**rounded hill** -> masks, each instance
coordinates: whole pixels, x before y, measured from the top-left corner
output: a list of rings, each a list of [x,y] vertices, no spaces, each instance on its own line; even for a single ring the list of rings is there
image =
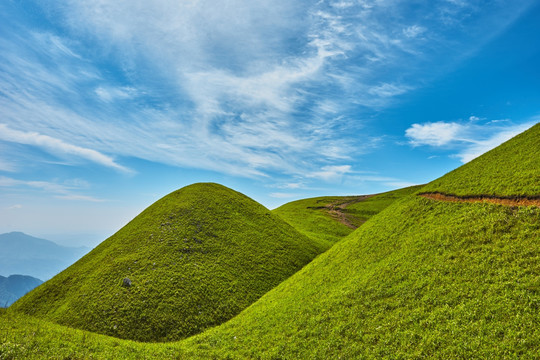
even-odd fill
[[[322,249],[307,237],[301,234],[266,208],[242,194],[217,184],[203,183],[185,187],[172,193],[157,201],[120,230],[66,270],[22,298],[13,305],[12,309],[65,325],[122,338],[144,341],[166,341],[180,339],[221,323],[231,318],[313,259]]]

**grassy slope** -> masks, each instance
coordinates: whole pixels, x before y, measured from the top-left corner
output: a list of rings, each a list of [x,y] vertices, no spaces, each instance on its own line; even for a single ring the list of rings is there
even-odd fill
[[[287,203],[273,210],[274,214],[278,215],[300,232],[318,242],[323,246],[327,248],[331,247],[333,244],[349,234],[353,230],[335,219],[323,210],[318,208],[332,203],[342,201],[345,197],[337,196],[326,196],[299,200]]]
[[[21,358],[40,358],[49,356],[111,358],[375,358],[496,358],[509,357],[534,358],[540,345],[540,330],[537,325],[540,320],[540,210],[536,208],[520,208],[516,210],[496,205],[443,203],[416,197],[411,197],[394,205],[364,224],[361,228],[270,292],[229,322],[181,342],[165,344],[140,344],[73,330],[16,314],[5,315],[0,323],[0,358]]]
[[[347,207],[347,213],[356,218],[360,225],[392,204],[396,201],[409,195],[414,193],[423,187],[423,185],[417,185],[383,193],[372,196],[361,202],[355,203]]]
[[[410,187],[402,189],[386,192],[369,197],[357,196],[331,196],[311,198],[294,201],[283,205],[273,210],[273,213],[278,215],[302,233],[317,241],[327,248],[351,233],[353,229],[341,223],[329,214],[327,210],[320,208],[333,204],[334,206],[346,203],[351,203],[344,208],[344,212],[350,222],[357,227],[398,199],[412,193],[421,187]]]
[[[477,158],[440,178],[432,182],[420,191],[425,192],[439,192],[447,194],[464,196],[471,195],[514,196],[540,196],[540,173],[538,169],[540,161],[539,151],[540,147],[540,123],[482,156]]]
[[[184,350],[195,355],[276,358],[457,358],[493,358],[512,357],[535,358],[540,347],[540,239],[540,209],[536,207],[511,208],[500,205],[438,202],[411,195],[393,204],[229,322],[183,342]],[[540,195],[537,178],[540,173],[540,162],[529,159],[540,159],[537,127],[483,156],[471,164],[427,185],[426,189],[448,189],[454,192],[469,181],[470,177],[480,172],[479,192],[495,189],[498,196],[511,196],[525,192],[532,196]],[[503,152],[508,151],[507,161]],[[501,177],[500,173],[513,176]]]
[[[123,338],[147,341],[180,339],[226,321],[313,259],[322,249],[258,203],[237,192],[216,184],[196,184],[172,193],[152,205],[119,231],[74,265],[22,298],[11,307],[15,310],[78,328]],[[122,286],[126,276],[133,282],[131,287]]]
[[[540,257],[540,209],[536,207],[508,208],[500,205],[438,202],[415,196],[409,196],[393,204],[270,292],[229,322],[177,343],[160,345],[159,351],[171,350],[179,358],[401,358],[535,358],[540,347]],[[39,359],[35,352],[20,348],[34,346],[44,355],[63,350],[57,336],[32,338],[32,329],[27,324],[38,320],[4,317],[3,327],[13,326],[13,332],[0,332],[4,338],[0,352],[13,351]],[[134,344],[121,342],[117,353],[133,349],[126,357],[137,358],[152,354],[152,344],[134,350]],[[74,354],[86,354],[84,346],[70,331],[67,340]],[[496,184],[503,189],[498,195],[513,195],[523,184]],[[528,144],[534,133],[513,144],[514,149]],[[536,158],[540,157],[540,147],[523,151]],[[540,173],[540,164],[532,164],[532,175]],[[489,183],[490,173],[484,172],[484,182]],[[533,187],[534,175],[524,187]],[[491,153],[481,160],[489,164]],[[66,331],[54,324],[54,332]],[[492,182],[501,182],[495,174]]]
[[[392,206],[373,218],[348,237],[340,242],[231,321],[184,342],[185,350],[197,356],[202,352],[207,355],[253,358],[398,358],[422,357],[427,358],[499,358],[508,354],[535,357],[540,346],[540,277],[540,210],[536,208],[522,208],[516,210],[494,205],[443,203],[416,197],[411,197]]]

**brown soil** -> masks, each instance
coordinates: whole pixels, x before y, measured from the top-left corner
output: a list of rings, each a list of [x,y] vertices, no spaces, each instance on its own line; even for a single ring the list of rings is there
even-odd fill
[[[483,196],[460,196],[450,195],[439,193],[425,193],[419,195],[424,197],[430,199],[441,201],[458,202],[468,202],[472,203],[479,202],[484,202],[508,206],[512,207],[523,206],[536,206],[540,207],[540,198],[518,197],[505,197]]]
[[[321,209],[331,216],[334,219],[352,229],[358,228],[358,225],[355,225],[351,220],[354,216],[348,214],[344,211],[349,205],[363,201],[374,195],[365,195],[361,196],[350,196],[346,197],[342,200],[336,201],[317,208]]]

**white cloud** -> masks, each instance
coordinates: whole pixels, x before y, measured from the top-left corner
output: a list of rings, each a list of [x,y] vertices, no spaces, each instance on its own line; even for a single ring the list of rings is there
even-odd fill
[[[286,193],[279,192],[275,192],[268,195],[271,197],[281,199],[285,199],[297,197],[300,195],[296,194]]]
[[[408,38],[415,38],[422,34],[427,30],[425,27],[417,25],[413,25],[403,29],[403,31],[404,35]]]
[[[304,188],[306,184],[302,181],[298,181],[296,182],[284,183],[276,184],[269,187],[283,189],[289,189],[293,190],[296,189],[300,189]]]
[[[334,165],[330,166],[324,166],[320,171],[316,171],[311,173],[306,176],[309,178],[315,178],[320,179],[326,181],[335,181],[341,179],[344,175],[352,172],[352,167],[349,165]]]
[[[409,139],[409,143],[414,146],[426,145],[434,147],[444,147],[458,151],[454,156],[458,158],[464,163],[468,162],[473,159],[492,149],[534,125],[538,119],[532,119],[532,121],[516,125],[510,124],[501,125],[497,122],[489,121],[484,124],[479,124],[476,120],[463,124],[452,122],[448,123],[442,122],[419,124],[414,124],[407,130],[405,134]]]
[[[41,147],[47,151],[55,153],[74,155],[91,161],[101,165],[125,172],[131,172],[127,168],[116,163],[112,158],[94,150],[67,143],[62,140],[45,135],[40,134],[36,132],[27,132],[11,129],[5,124],[0,124],[0,140]]]
[[[96,95],[103,101],[108,102],[119,100],[123,100],[130,99],[136,96],[137,92],[135,88],[129,87],[97,87],[95,90]]]
[[[402,188],[418,185],[420,184],[416,183],[405,181],[389,181],[391,182],[386,182],[385,185],[397,188]]]
[[[412,124],[410,128],[406,130],[405,136],[409,138],[409,142],[414,146],[426,145],[435,146],[442,146],[461,139],[465,126],[454,122],[449,123],[440,121],[441,122],[418,124]]]
[[[371,146],[367,135],[360,135],[352,141],[344,138],[362,126],[361,114],[352,120],[345,115],[360,107],[379,108],[390,104],[396,96],[413,90],[426,79],[426,72],[417,70],[430,68],[428,77],[439,72],[435,68],[441,56],[450,55],[440,68],[449,68],[458,50],[478,46],[479,38],[467,37],[467,43],[445,48],[447,29],[436,26],[441,3],[412,14],[407,3],[391,1],[352,1],[312,2],[227,0],[219,3],[209,0],[188,1],[156,0],[81,1],[63,0],[48,6],[52,22],[61,22],[64,30],[60,36],[52,27],[39,33],[21,26],[0,41],[0,106],[5,124],[13,131],[32,135],[21,140],[49,151],[79,157],[118,170],[126,171],[112,156],[131,156],[175,166],[193,167],[246,176],[264,176],[273,172],[297,175],[316,171],[324,164],[349,161]],[[479,27],[483,18],[498,15],[488,12],[477,15]],[[325,177],[339,179],[339,174],[324,175],[325,171],[319,171]],[[444,15],[459,18],[462,14],[457,13]]]
[[[305,185],[302,183],[288,183],[283,186],[283,188],[294,189],[298,189],[303,187]]]
[[[78,201],[99,202],[103,202],[106,200],[96,198],[91,196],[84,195],[78,194],[66,194],[64,195],[59,195],[55,196],[56,198],[66,200]]]
[[[80,182],[69,181],[63,184],[53,182],[37,180],[20,180],[2,176],[0,176],[0,187],[10,188],[15,189],[23,187],[37,189],[57,198],[61,199],[96,202],[103,202],[104,200],[85,195],[77,194],[73,192],[81,189],[80,187],[74,186]]]
[[[411,86],[392,84],[388,83],[384,83],[373,87],[368,90],[370,94],[380,97],[384,98],[397,96],[407,92],[411,90]]]
[[[529,123],[521,124],[516,126],[516,125],[500,130],[496,133],[489,137],[488,139],[475,141],[472,145],[465,146],[465,149],[460,152],[456,155],[463,163],[466,163],[503,143],[531,127],[536,123],[532,122]]]
[[[331,5],[333,7],[341,9],[345,9],[354,6],[354,3],[349,1],[340,1],[338,2],[332,2]]]

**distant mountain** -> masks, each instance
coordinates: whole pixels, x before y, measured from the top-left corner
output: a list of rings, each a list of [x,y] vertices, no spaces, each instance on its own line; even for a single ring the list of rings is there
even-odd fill
[[[22,275],[12,275],[8,277],[0,276],[0,307],[8,307],[19,298],[42,283],[41,280],[30,276]]]
[[[84,247],[67,247],[61,246],[51,241],[30,236],[21,232],[12,232],[10,233],[0,234],[0,275],[7,276],[14,274],[24,274],[44,280],[44,281],[49,279],[72,264],[91,249]]]

